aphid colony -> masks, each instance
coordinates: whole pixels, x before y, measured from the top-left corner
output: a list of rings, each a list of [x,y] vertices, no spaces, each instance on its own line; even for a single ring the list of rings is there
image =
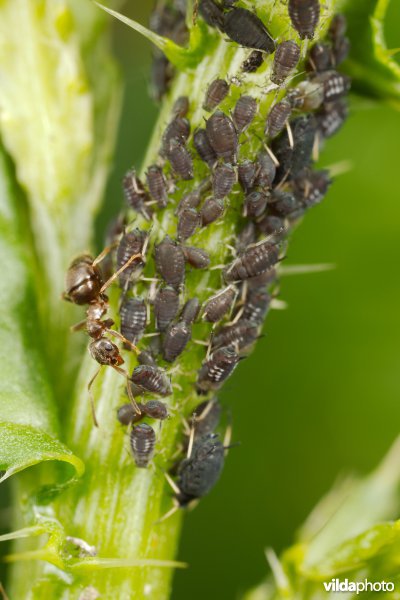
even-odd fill
[[[346,96],[350,86],[349,79],[335,69],[349,53],[344,16],[337,15],[331,23],[327,41],[312,44],[305,61],[306,77],[297,85],[289,79],[300,61],[301,45],[292,39],[277,43],[255,12],[235,6],[234,2],[199,1],[199,18],[237,44],[252,50],[241,66],[241,74],[252,73],[263,64],[265,55],[274,55],[267,85],[287,93],[263,114],[263,103],[246,92],[238,97],[229,112],[222,108],[231,95],[231,82],[219,77],[210,82],[201,101],[205,121],[193,129],[188,117],[193,109],[186,95],[176,99],[162,138],[157,161],[148,166],[143,181],[132,168],[123,179],[123,190],[128,207],[136,214],[131,223],[117,230],[109,246],[96,260],[86,254],[74,260],[67,273],[65,299],[87,307],[87,318],[74,329],[85,329],[92,340],[88,349],[100,367],[109,365],[125,377],[129,401],[118,409],[117,419],[128,428],[132,454],[137,467],[146,468],[155,454],[157,438],[154,423],[169,418],[168,397],[173,393],[173,365],[193,342],[193,328],[208,326],[205,354],[194,385],[200,403],[190,418],[190,426],[183,445],[186,455],[172,469],[176,506],[183,506],[209,492],[218,479],[224,463],[225,449],[216,432],[222,410],[214,395],[256,343],[277,289],[277,268],[285,253],[285,239],[293,226],[306,210],[322,201],[330,184],[329,172],[313,170],[313,159],[324,141],[338,130],[347,116]],[[240,212],[231,261],[220,268],[211,252],[190,242],[191,238],[209,226],[218,227],[228,210]],[[290,23],[300,39],[312,39],[321,14],[317,0],[288,0]],[[153,30],[176,39],[184,37],[186,29],[178,0],[154,11]],[[188,298],[186,282],[193,272],[210,268],[220,269],[220,288]],[[104,291],[117,281],[122,291],[119,308],[120,332],[113,329],[114,321],[107,317],[108,299]],[[157,53],[153,72],[159,97],[166,90],[170,74],[167,60]],[[124,362],[119,349],[108,337],[119,337],[125,350],[136,352],[138,364],[130,374],[120,367]],[[252,134],[263,139],[256,154],[242,158],[242,148]],[[174,230],[169,227],[169,235],[158,224],[164,210],[174,214]],[[116,263],[107,281],[100,268],[106,254]],[[176,189],[184,189],[176,201]]]

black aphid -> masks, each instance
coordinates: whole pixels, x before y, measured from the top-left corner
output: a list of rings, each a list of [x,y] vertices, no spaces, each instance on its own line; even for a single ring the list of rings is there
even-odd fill
[[[303,173],[301,177],[294,181],[294,187],[296,195],[306,208],[309,208],[321,202],[327,192],[331,182],[328,170],[315,171],[311,170],[307,173]]]
[[[119,422],[123,425],[128,425],[135,422],[140,421],[143,417],[142,412],[138,413],[135,408],[131,403],[126,403],[118,408],[117,413],[117,418]],[[141,406],[139,403],[138,405],[141,411]]]
[[[275,43],[263,22],[259,19],[255,13],[243,8],[234,8],[224,15],[224,30],[230,39],[242,46],[262,50],[267,53],[271,53],[275,51]]]
[[[168,410],[166,404],[158,400],[150,400],[144,404],[139,404],[139,408],[144,415],[154,419],[161,420],[165,420],[168,416]]]
[[[116,264],[118,270],[133,256],[142,253],[147,236],[146,232],[136,228],[134,230],[123,235],[118,246],[116,256]],[[140,260],[136,260],[119,274],[119,281],[122,288],[127,288],[134,278],[134,274],[144,263]]]
[[[221,111],[217,110],[208,120],[206,124],[206,133],[211,146],[219,158],[222,157],[224,161],[229,163],[234,164],[236,160],[237,144],[238,146],[237,133],[235,127],[231,119]]]
[[[258,168],[257,181],[257,185],[266,188],[271,187],[276,175],[276,170],[277,168],[269,153],[265,151],[261,151],[258,155],[257,160]]]
[[[244,202],[244,216],[254,219],[261,216],[264,212],[266,208],[269,196],[266,192],[255,190],[246,195]]]
[[[160,166],[155,165],[151,165],[148,169],[146,175],[148,187],[152,198],[156,201],[160,208],[165,208],[167,204],[168,200],[167,191],[167,184],[162,170]]]
[[[276,178],[278,182],[285,178],[289,179],[295,177],[306,167],[310,164],[315,138],[317,127],[317,122],[313,115],[309,114],[300,116],[290,122],[293,139],[293,147],[286,131],[272,143],[272,149],[280,164],[278,169]]]
[[[348,107],[346,102],[342,99],[341,99],[336,102],[324,105],[321,110],[317,113],[316,117],[319,130],[323,137],[327,138],[335,134],[341,127],[347,118],[348,116]]]
[[[155,393],[161,396],[168,396],[172,391],[171,383],[165,372],[159,368],[146,365],[140,365],[135,367],[132,373],[130,380],[137,386],[145,392]]]
[[[228,377],[232,374],[240,359],[240,357],[232,346],[216,349],[203,364],[198,374],[197,387],[199,391],[206,391],[219,388]]]
[[[214,430],[218,427],[220,420],[222,408],[217,398],[216,397],[211,400],[203,402],[195,408],[192,414],[192,425],[194,429],[194,433],[195,439],[214,432]]]
[[[130,443],[131,449],[135,463],[138,468],[146,468],[151,460],[154,453],[156,438],[155,432],[150,425],[144,423],[133,426],[130,435]]]
[[[149,219],[151,215],[151,209],[144,204],[149,201],[149,197],[141,180],[137,177],[135,169],[131,168],[124,176],[122,185],[124,193],[128,206],[137,212],[141,213],[145,218]]]
[[[263,64],[264,56],[262,52],[255,49],[243,63],[241,67],[242,71],[249,73],[252,73],[258,70],[258,68]]]
[[[175,214],[179,215],[183,210],[190,208],[194,209],[200,204],[201,200],[201,194],[200,189],[196,188],[183,196],[178,205],[176,209]]]
[[[177,234],[177,238],[179,241],[183,241],[187,239],[193,235],[196,230],[201,224],[201,217],[199,213],[193,208],[185,208],[180,212],[178,217]]]
[[[301,39],[313,39],[316,27],[319,21],[320,11],[320,7],[319,0],[289,0],[288,8],[289,16],[293,26],[298,33]]]
[[[223,11],[218,2],[214,2],[213,0],[199,0],[199,13],[209,26],[220,29],[222,32],[224,25],[224,20]]]
[[[243,133],[249,126],[253,120],[256,114],[257,110],[257,102],[252,96],[244,95],[238,99],[234,108],[232,118],[238,133]]]
[[[141,338],[145,330],[147,322],[147,309],[145,301],[139,298],[125,298],[122,303],[119,311],[121,320],[120,329],[122,335],[134,344]]]
[[[208,253],[204,250],[200,248],[195,247],[191,247],[185,246],[187,247],[183,247],[184,256],[186,261],[193,267],[197,269],[202,269],[207,268],[210,264],[210,257]]]
[[[226,282],[242,281],[260,274],[267,271],[277,263],[279,259],[279,250],[278,246],[267,239],[248,247],[241,256],[236,259],[228,266],[224,272],[224,277]]]
[[[180,506],[185,506],[195,499],[200,498],[210,492],[220,477],[224,464],[224,456],[225,450],[223,445],[219,440],[216,434],[210,433],[196,440],[195,440],[190,457],[183,460],[179,465],[177,482],[180,492],[177,497]]]
[[[189,110],[189,100],[187,96],[180,96],[175,102],[172,109],[172,113],[177,117],[183,118],[186,117]]]
[[[205,303],[202,312],[202,318],[208,322],[215,323],[222,319],[231,309],[237,295],[237,290],[231,285],[210,297]]]
[[[165,282],[175,288],[179,288],[183,284],[185,276],[185,261],[182,248],[167,235],[160,244],[156,245],[155,250],[155,261],[157,270],[163,278]]]
[[[254,162],[248,159],[246,159],[238,164],[238,179],[241,186],[245,192],[250,191],[254,186],[259,170],[259,166],[257,162]]]
[[[291,103],[284,99],[274,105],[270,110],[268,114],[266,122],[265,133],[268,137],[273,138],[277,136],[283,129],[289,118],[291,114],[292,108]]]
[[[232,345],[237,352],[241,351],[249,347],[256,341],[259,334],[259,325],[242,318],[236,322],[236,323],[222,327],[212,338],[212,347],[215,348],[224,347]]]
[[[326,44],[321,42],[316,42],[312,47],[309,53],[308,59],[308,63],[307,67],[314,71],[318,72],[322,72],[328,70],[332,68],[332,52],[330,47]]]
[[[156,360],[155,359],[151,351],[147,350],[142,350],[137,357],[139,364],[143,365],[156,366],[157,366]]]
[[[212,177],[212,187],[215,200],[221,200],[230,194],[232,188],[236,181],[236,172],[233,166],[227,163],[223,163],[216,166],[213,172]]]
[[[191,180],[193,177],[193,160],[189,150],[176,139],[172,138],[169,142],[167,152],[166,150],[166,155],[170,162],[173,171],[184,180]]]
[[[279,84],[283,83],[297,65],[300,57],[300,47],[292,40],[287,40],[279,44],[274,55],[274,59],[271,80],[274,83]]]
[[[210,168],[216,163],[217,159],[217,155],[211,145],[209,140],[205,129],[199,129],[194,132],[193,138],[193,143],[196,150],[202,160],[207,163]]]
[[[183,308],[181,313],[180,320],[184,321],[189,324],[191,324],[195,322],[198,316],[200,309],[200,303],[198,298],[190,298],[185,304]]]
[[[162,287],[158,290],[154,300],[154,311],[156,324],[156,328],[160,331],[166,330],[171,321],[176,317],[179,309],[179,294],[174,288],[170,286]]]
[[[164,360],[168,362],[173,362],[183,351],[191,338],[191,324],[189,324],[184,321],[180,321],[172,324],[168,327],[163,340],[162,351]]]
[[[280,233],[285,234],[285,224],[284,219],[275,215],[267,215],[257,222],[257,226],[260,232],[267,235],[275,234]]]
[[[215,199],[211,197],[206,200],[203,205],[200,212],[202,221],[202,226],[206,226],[213,222],[222,216],[224,209],[224,205],[222,201]]]
[[[257,325],[262,325],[265,317],[269,309],[271,301],[271,296],[264,288],[250,289],[246,297],[241,318]]]
[[[227,95],[229,91],[229,84],[223,79],[215,79],[209,86],[206,92],[206,96],[203,105],[203,109],[210,112],[214,110],[224,99]]]
[[[291,192],[277,189],[273,193],[271,197],[271,201],[269,210],[274,214],[281,217],[290,217],[294,218],[299,216],[303,213],[302,207],[295,195]]]
[[[190,125],[189,121],[185,118],[180,117],[176,117],[169,123],[163,135],[162,142],[163,153],[167,156],[170,149],[170,141],[173,139],[177,140],[180,144],[184,145],[189,137],[190,131]]]
[[[270,270],[265,271],[259,275],[249,278],[245,281],[249,289],[258,289],[261,287],[269,286],[277,280],[277,273],[275,268],[268,269]]]

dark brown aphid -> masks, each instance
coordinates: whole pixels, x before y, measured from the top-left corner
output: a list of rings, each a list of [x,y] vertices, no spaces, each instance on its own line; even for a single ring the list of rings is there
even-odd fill
[[[277,167],[268,152],[262,151],[258,154],[257,161],[258,167],[257,184],[263,188],[267,188],[271,187],[274,181],[276,174]]]
[[[189,121],[185,118],[180,117],[176,117],[169,123],[163,135],[162,141],[162,145],[163,153],[168,157],[169,147],[170,141],[173,139],[177,140],[180,144],[184,145],[186,142],[190,134],[190,125]]]
[[[278,169],[276,178],[278,182],[285,178],[289,179],[294,178],[306,167],[311,163],[312,151],[314,145],[317,126],[316,118],[313,115],[309,114],[300,116],[290,122],[293,139],[293,146],[291,143],[287,132],[286,131],[278,138],[273,142],[272,149],[280,164]]]
[[[142,214],[146,219],[150,219],[151,215],[151,211],[150,207],[146,207],[145,203],[149,201],[149,196],[145,189],[143,184],[137,176],[134,168],[131,168],[126,174],[123,179],[123,190],[128,206],[137,212]]]
[[[130,298],[123,301],[120,308],[120,313],[121,323],[120,328],[122,335],[134,344],[143,336],[147,322],[147,308],[144,300],[137,298]]]
[[[267,235],[282,233],[285,233],[285,223],[282,218],[275,215],[266,215],[263,219],[257,222],[257,226],[260,232]]]
[[[131,449],[135,463],[138,468],[146,468],[153,456],[156,442],[156,436],[154,430],[150,425],[144,423],[133,426],[130,435],[130,443]]]
[[[242,255],[233,261],[229,267],[224,272],[224,277],[226,282],[242,281],[260,274],[267,271],[277,263],[279,259],[279,250],[278,246],[267,239],[248,247]]]
[[[186,261],[193,267],[197,269],[202,269],[207,268],[210,264],[210,258],[208,254],[205,250],[195,247],[183,247],[184,256]]]
[[[202,221],[202,226],[206,226],[213,222],[222,216],[224,209],[224,205],[222,201],[215,199],[211,197],[206,200],[203,205],[200,212]]]
[[[199,205],[201,201],[201,193],[198,188],[191,191],[184,195],[179,203],[175,212],[178,216],[183,211],[190,208],[193,209]]]
[[[168,286],[158,289],[154,302],[154,309],[157,331],[165,331],[172,320],[174,319],[178,312],[179,308],[179,294],[172,286]]]
[[[203,364],[198,374],[197,386],[200,391],[206,391],[219,388],[228,377],[232,374],[240,359],[240,357],[232,346],[220,348],[214,351],[210,356]]]
[[[117,413],[117,418],[119,422],[123,425],[128,425],[139,420],[143,417],[142,410],[141,413],[136,412],[134,406],[130,403],[126,403],[118,408]],[[141,404],[138,404],[139,408],[141,407]]]
[[[273,138],[277,136],[283,129],[289,118],[291,114],[292,108],[291,103],[284,99],[274,105],[270,110],[268,114],[266,122],[265,133],[268,137]]]
[[[73,260],[67,271],[65,282],[65,291],[63,297],[64,299],[79,305],[83,305],[97,300],[99,296],[103,283],[103,279],[100,270],[94,262],[93,256],[88,255],[82,255]]]
[[[205,303],[202,313],[202,318],[208,322],[215,323],[222,319],[231,309],[237,295],[237,290],[231,285],[210,297]]]
[[[325,103],[333,102],[347,94],[351,86],[351,81],[349,77],[335,71],[328,71],[318,76],[313,80],[323,84],[324,100]]]
[[[332,68],[332,52],[330,46],[321,42],[316,42],[312,47],[309,53],[308,59],[308,63],[307,67],[311,70],[318,72],[322,72],[328,70]]]
[[[271,268],[257,276],[252,277],[246,280],[246,283],[249,289],[258,289],[262,287],[268,286],[276,282],[277,278],[277,273],[275,268]]]
[[[118,246],[116,256],[116,264],[118,271],[132,256],[143,253],[147,237],[147,233],[137,228],[134,229],[134,230],[123,235]],[[127,289],[133,278],[134,273],[143,266],[142,260],[135,260],[118,277],[121,288]]]
[[[194,435],[195,439],[211,433],[218,427],[220,420],[222,408],[217,398],[216,397],[211,400],[203,402],[195,408],[192,414],[192,419],[191,419],[194,431]]]
[[[350,50],[351,45],[349,40],[346,36],[335,41],[333,45],[333,53],[335,66],[339,65],[348,57]]]
[[[320,11],[320,7],[319,0],[289,0],[288,8],[289,16],[293,26],[299,34],[300,39],[313,39],[316,27],[319,21]]]
[[[209,86],[207,90],[205,100],[203,104],[203,109],[209,112],[213,111],[224,99],[227,95],[229,91],[229,84],[223,79],[215,79]]]
[[[200,309],[200,303],[198,298],[192,298],[187,301],[182,309],[182,313],[180,319],[181,320],[189,324],[191,324],[195,322],[198,316]]]
[[[255,190],[246,195],[244,202],[244,216],[254,219],[261,216],[264,212],[266,208],[269,197],[265,192]]]
[[[212,147],[210,143],[205,129],[199,129],[195,131],[193,138],[193,143],[196,150],[202,160],[207,163],[210,168],[216,163],[217,159],[217,155]]]
[[[341,127],[347,118],[348,116],[348,107],[346,102],[342,99],[336,102],[324,105],[321,110],[317,113],[316,117],[319,130],[323,137],[328,138],[335,134]]]
[[[177,117],[182,118],[186,117],[189,110],[189,100],[187,96],[180,96],[175,102],[172,109],[172,113]]]
[[[239,233],[237,237],[236,248],[238,254],[242,254],[249,245],[255,242],[257,234],[255,225],[252,221],[248,221],[244,226]]]
[[[143,414],[148,417],[159,420],[165,420],[168,416],[168,410],[166,404],[158,400],[149,400],[147,403],[139,405]]]
[[[236,172],[232,165],[227,163],[224,163],[216,166],[213,172],[212,179],[212,183],[214,198],[216,200],[221,200],[230,194],[232,188],[236,181]]]
[[[222,157],[226,163],[234,164],[236,160],[237,144],[238,146],[237,133],[235,127],[231,119],[221,111],[217,110],[208,120],[206,124],[206,131],[209,142],[218,157]]]
[[[208,25],[212,27],[217,28],[221,31],[223,31],[224,24],[224,20],[223,11],[218,2],[214,2],[213,0],[199,0],[199,12],[202,17]]]
[[[249,192],[254,186],[259,170],[259,166],[257,162],[254,162],[248,159],[246,159],[238,164],[238,176],[239,182],[241,186],[245,192]]]
[[[138,355],[137,357],[139,364],[144,365],[157,366],[156,360],[151,352],[147,350],[142,350]]]
[[[166,208],[168,200],[167,191],[167,184],[162,170],[160,166],[155,165],[151,165],[148,169],[146,174],[148,187],[152,198],[156,201],[160,208]]]
[[[241,67],[242,71],[249,73],[256,72],[263,62],[264,58],[263,53],[255,49],[243,63]]]
[[[172,389],[170,381],[164,371],[159,368],[146,365],[140,365],[135,367],[132,373],[130,380],[145,392],[155,393],[161,396],[167,396],[172,393]]]
[[[177,234],[177,238],[179,241],[183,241],[187,239],[193,235],[198,227],[201,225],[201,217],[199,213],[193,208],[185,208],[180,212],[178,217]]]
[[[275,51],[275,43],[273,39],[262,21],[258,18],[256,14],[244,8],[234,8],[224,15],[224,31],[230,39],[242,46],[262,50],[267,53],[271,53]]]
[[[242,315],[242,319],[257,325],[261,325],[269,309],[271,301],[271,296],[265,289],[261,288],[257,289],[253,289],[248,292],[243,309]]]
[[[174,362],[177,357],[182,353],[191,338],[191,331],[192,329],[191,324],[189,324],[184,321],[180,321],[177,323],[171,324],[166,331],[163,342],[163,358],[168,362]]]
[[[247,95],[242,95],[238,100],[233,111],[232,117],[238,133],[243,133],[249,126],[253,120],[257,111],[257,104],[256,99],[252,97]]]
[[[165,93],[168,91],[173,75],[173,67],[164,54],[156,50],[152,63],[151,72],[151,89],[152,97],[158,102],[160,102]]]
[[[271,77],[271,81],[276,84],[280,84],[284,82],[286,78],[290,75],[293,69],[297,66],[300,56],[300,47],[292,40],[287,40],[278,45],[274,57],[273,68]]]
[[[294,183],[296,195],[306,208],[309,208],[321,202],[326,194],[330,185],[332,182],[329,176],[329,172],[326,170],[314,171],[310,170],[309,172],[304,174],[296,180]]]
[[[167,235],[160,244],[156,245],[155,250],[155,261],[157,270],[163,278],[165,282],[175,288],[179,288],[183,284],[185,276],[185,261],[182,248]]]
[[[294,194],[288,191],[278,190],[278,189],[273,192],[271,199],[270,208],[272,213],[281,217],[287,217],[296,218],[301,215],[303,211],[300,203]]]
[[[232,345],[238,353],[239,352],[249,347],[256,341],[259,334],[259,326],[253,322],[241,319],[232,325],[227,325],[221,328],[212,338],[212,344],[213,348],[225,347]]]
[[[189,150],[176,139],[172,138],[169,142],[167,152],[166,150],[166,155],[170,162],[173,171],[184,180],[191,180],[193,177],[193,160]]]

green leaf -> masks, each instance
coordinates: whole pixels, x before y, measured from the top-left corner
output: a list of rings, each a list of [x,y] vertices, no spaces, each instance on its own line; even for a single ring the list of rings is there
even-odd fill
[[[351,50],[349,59],[345,62],[345,67],[348,73],[352,78],[352,88],[361,94],[385,100],[398,109],[400,109],[400,66],[392,59],[393,51],[387,49],[384,34],[384,22],[390,0],[339,0],[338,9],[346,15],[348,22],[348,36],[351,41]]]

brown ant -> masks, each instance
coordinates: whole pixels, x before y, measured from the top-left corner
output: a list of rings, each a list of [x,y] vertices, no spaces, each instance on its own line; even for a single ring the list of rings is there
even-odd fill
[[[128,373],[119,366],[125,362],[117,346],[106,337],[106,333],[117,337],[138,354],[138,348],[117,331],[110,329],[115,322],[109,318],[102,318],[106,315],[108,308],[108,297],[104,292],[123,271],[127,268],[137,259],[143,259],[143,253],[133,254],[105,283],[98,265],[107,255],[114,246],[108,246],[95,259],[87,254],[81,255],[74,259],[67,271],[66,278],[66,291],[62,294],[63,299],[78,305],[89,305],[86,314],[86,319],[71,327],[75,331],[84,329],[93,340],[89,345],[90,354],[100,366],[88,384],[88,391],[90,396],[92,415],[95,426],[98,426],[91,389],[93,383],[103,366],[111,366],[119,373],[128,378]],[[130,399],[137,413],[141,412],[131,393]]]

